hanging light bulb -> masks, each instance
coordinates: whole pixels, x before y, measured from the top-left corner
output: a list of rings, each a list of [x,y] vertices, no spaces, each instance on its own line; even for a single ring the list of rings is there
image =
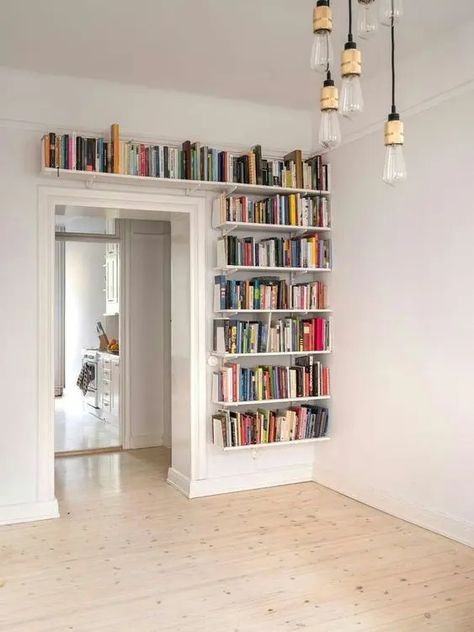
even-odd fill
[[[403,124],[397,111],[395,101],[395,89],[396,85],[395,66],[395,16],[391,17],[391,62],[392,84],[392,100],[391,111],[385,124],[384,131],[384,140],[386,149],[383,175],[383,179],[387,184],[394,185],[401,181],[406,180],[407,176],[406,167],[403,153],[404,135],[404,131]],[[396,0],[390,0],[394,4]]]
[[[321,89],[320,105],[321,109],[321,117],[319,133],[319,142],[325,149],[332,149],[338,146],[341,141],[341,136],[338,112],[338,91],[331,77],[331,73],[327,70],[327,77]]]
[[[380,21],[383,25],[387,26],[391,26],[393,17],[394,21],[398,22],[403,15],[403,0],[381,0],[380,7]]]
[[[378,18],[376,8],[375,0],[358,0],[359,7],[357,25],[357,32],[362,39],[368,39],[378,30]]]
[[[357,48],[356,44],[353,40],[352,27],[352,0],[349,0],[349,28],[348,39],[341,56],[341,74],[342,78],[341,91],[341,113],[346,117],[350,118],[355,114],[362,112],[364,105],[360,81],[361,69],[361,52]]]
[[[311,54],[311,69],[322,73],[326,72],[327,68],[332,62],[333,58],[332,41],[331,35],[332,29],[332,12],[329,4],[329,0],[318,0],[313,13],[313,30],[314,36]]]
[[[385,147],[386,145],[383,179],[384,182],[393,186],[399,182],[406,180],[407,176],[406,168],[403,151],[404,136],[403,131],[403,124],[399,119],[399,115],[395,113],[390,115],[388,120],[385,124]]]

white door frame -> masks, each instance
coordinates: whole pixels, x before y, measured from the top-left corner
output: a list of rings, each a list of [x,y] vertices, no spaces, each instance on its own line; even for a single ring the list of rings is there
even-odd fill
[[[37,501],[55,501],[54,482],[54,363],[53,343],[54,337],[54,259],[55,237],[55,205],[64,205],[137,210],[156,213],[156,219],[166,219],[165,213],[187,214],[189,218],[190,345],[189,352],[190,380],[190,461],[186,472],[181,473],[184,479],[190,481],[206,478],[207,470],[206,429],[206,317],[205,295],[206,279],[205,255],[206,233],[206,200],[202,197],[186,195],[184,191],[176,194],[163,193],[159,190],[145,193],[133,187],[119,185],[112,188],[81,188],[60,184],[56,186],[38,186],[38,383],[37,488]]]

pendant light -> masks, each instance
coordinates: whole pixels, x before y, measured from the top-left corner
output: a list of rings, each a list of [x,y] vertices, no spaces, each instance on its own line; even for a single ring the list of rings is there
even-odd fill
[[[338,146],[341,141],[341,136],[338,112],[338,91],[332,79],[329,68],[327,68],[327,76],[321,89],[320,105],[321,111],[321,117],[319,133],[319,142],[325,149],[332,149]]]
[[[329,0],[318,0],[313,12],[313,30],[314,36],[311,57],[311,69],[321,73],[326,72],[328,66],[332,63],[333,59],[332,40],[331,36],[332,30],[332,13]]]
[[[352,27],[352,0],[349,0],[349,29],[348,38],[341,56],[341,74],[342,78],[341,91],[341,111],[344,116],[349,118],[358,113],[362,112],[364,105],[360,81],[361,69],[361,53],[353,40]]]
[[[391,61],[392,83],[392,100],[391,111],[385,124],[384,133],[384,139],[386,148],[384,169],[383,174],[383,179],[387,184],[394,185],[401,181],[406,180],[407,176],[405,162],[403,153],[404,135],[403,123],[396,109],[395,98],[395,18],[392,13],[391,24]],[[390,0],[394,4],[395,0]]]
[[[392,19],[397,23],[403,15],[403,0],[380,0],[380,21],[383,25],[388,26],[392,26]]]
[[[378,19],[375,0],[358,0],[358,8],[357,31],[359,36],[363,39],[368,39],[378,30]]]

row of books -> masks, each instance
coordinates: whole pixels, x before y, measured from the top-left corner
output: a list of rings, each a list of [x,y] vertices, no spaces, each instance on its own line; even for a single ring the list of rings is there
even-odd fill
[[[275,277],[257,277],[247,280],[227,279],[226,275],[219,275],[215,277],[214,294],[214,308],[216,312],[224,310],[265,310],[290,309],[307,310],[328,309],[327,286],[322,282],[318,281],[307,283],[290,284],[286,281]]]
[[[308,406],[302,406],[279,411],[265,410],[259,410],[255,412],[239,412],[224,410],[219,411],[212,416],[213,438],[214,444],[220,447],[232,447],[292,441],[324,437],[327,432],[329,416],[327,408]]]
[[[243,368],[237,363],[227,363],[217,372],[213,373],[212,394],[214,402],[243,402],[301,398],[329,396],[329,368],[322,366],[321,362],[315,360],[313,356],[305,356],[295,359],[295,366],[260,366],[248,368]]]
[[[321,155],[303,161],[301,150],[295,150],[280,160],[264,159],[260,145],[255,145],[249,152],[239,155],[202,145],[198,142],[184,141],[181,146],[158,145],[119,140],[119,124],[112,124],[110,137],[83,137],[75,133],[65,134],[47,133],[42,138],[44,166],[64,169],[178,179],[239,183],[306,189],[328,190],[328,167],[322,163]]]
[[[219,197],[214,202],[213,216],[214,225],[219,225],[225,222],[235,222],[282,225],[286,226],[330,228],[329,203],[326,196],[306,197],[299,194],[279,195],[256,201],[247,196]]]
[[[217,245],[217,267],[223,267],[230,265],[261,267],[291,267],[331,269],[331,244],[330,240],[320,238],[317,233],[308,233],[301,236],[289,239],[273,237],[257,240],[253,237],[238,237],[230,235],[219,239]]]
[[[287,317],[271,323],[256,321],[217,319],[213,321],[213,339],[214,351],[218,353],[243,354],[274,353],[283,352],[329,351],[331,347],[331,330],[330,321],[322,318],[302,319]]]

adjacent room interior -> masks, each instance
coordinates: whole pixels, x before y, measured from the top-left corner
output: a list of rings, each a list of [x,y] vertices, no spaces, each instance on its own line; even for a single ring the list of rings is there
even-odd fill
[[[474,5],[468,0],[449,5],[431,0],[254,0],[104,1],[78,3],[17,1],[4,6],[0,23],[0,154],[2,170],[0,193],[0,325],[5,333],[0,365],[3,441],[0,445],[0,629],[10,632],[133,632],[369,632],[474,632],[474,409],[473,402],[474,296],[468,275],[474,267],[473,212]]]

